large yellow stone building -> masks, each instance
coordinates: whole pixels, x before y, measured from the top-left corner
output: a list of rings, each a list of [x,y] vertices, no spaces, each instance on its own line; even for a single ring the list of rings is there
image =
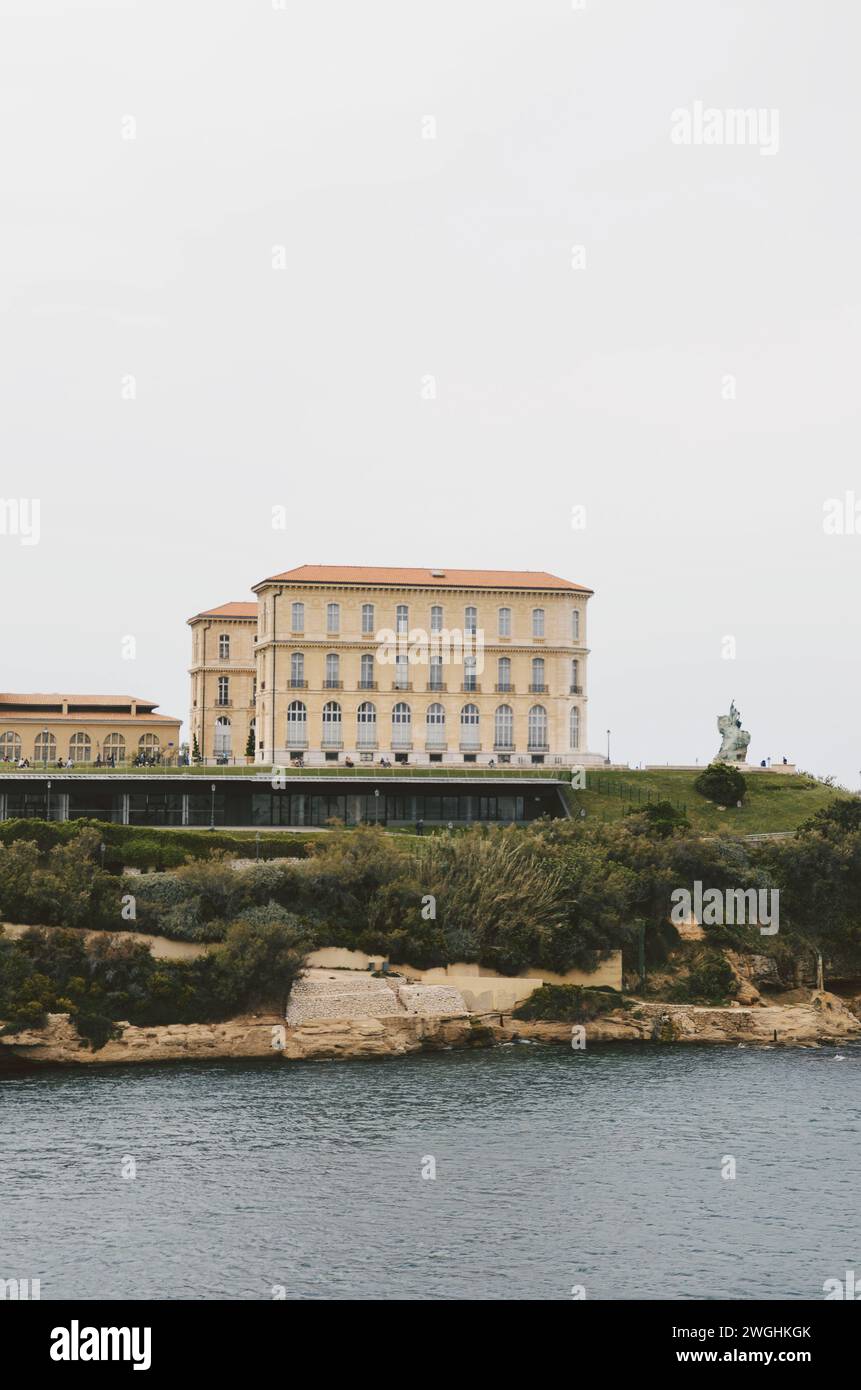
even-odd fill
[[[587,762],[586,606],[592,590],[543,572],[303,566],[266,578],[253,587],[257,603],[229,603],[192,617],[191,732],[202,757],[242,762],[253,744],[255,762],[269,765],[380,762],[423,764],[569,765]]]
[[[156,713],[157,704],[131,696],[79,695],[63,693],[0,694],[0,761],[56,766],[60,763],[118,765],[144,758],[149,762],[173,763],[179,754],[181,720]]]

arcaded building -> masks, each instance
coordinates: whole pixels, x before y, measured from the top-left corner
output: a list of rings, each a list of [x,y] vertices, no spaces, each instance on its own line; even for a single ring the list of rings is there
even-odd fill
[[[200,756],[240,762],[248,757],[261,764],[370,764],[385,759],[393,764],[568,765],[591,761],[587,752],[587,587],[543,572],[323,566],[305,565],[264,579],[253,587],[257,603],[228,603],[192,617],[191,728]]]
[[[121,765],[143,757],[149,762],[173,763],[179,754],[181,720],[158,712],[156,703],[133,696],[56,693],[0,694],[0,761],[7,763],[27,761],[32,765],[52,766],[58,763]]]

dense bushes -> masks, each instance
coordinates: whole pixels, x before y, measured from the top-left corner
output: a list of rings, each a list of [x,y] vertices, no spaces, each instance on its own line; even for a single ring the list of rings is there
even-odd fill
[[[665,996],[670,1002],[687,1002],[725,1006],[737,991],[736,978],[729,964],[721,954],[708,950],[697,955],[687,971],[670,987]]]
[[[653,831],[663,837],[668,837],[676,829],[689,827],[689,821],[684,811],[678,810],[668,798],[644,805],[632,807],[625,812],[626,817],[640,816]]]
[[[517,1019],[572,1023],[583,1023],[614,1009],[630,1007],[615,991],[587,988],[578,986],[545,984],[535,991],[514,1010],[513,1017]]]
[[[59,843],[42,855],[36,843],[16,838],[8,845],[0,845],[0,917],[11,922],[98,928],[116,928],[122,925],[120,918],[122,889],[116,878],[100,868],[98,862],[98,837],[95,831],[88,829],[66,843]]]
[[[64,930],[49,932],[34,927],[14,942],[0,937],[0,1014],[7,1033],[42,1024],[47,1013],[69,1012],[81,1032],[97,1048],[113,1035],[117,1020],[142,1025],[209,1021],[227,1018],[265,1004],[282,1011],[290,988],[302,968],[308,944],[300,923],[285,913],[277,920],[239,920],[229,927],[222,950],[189,962],[155,960],[144,942],[109,935],[91,936]]]
[[[754,845],[732,836],[701,836],[665,815],[636,813],[612,824],[557,819],[515,827],[476,827],[454,836],[401,837],[367,825],[318,838],[306,858],[231,869],[227,853],[181,865],[174,872],[117,877],[101,869],[99,828],[77,826],[74,834],[40,846],[13,833],[0,847],[0,910],[8,921],[117,930],[130,928],[194,942],[229,941],[238,921],[245,924],[244,949],[266,954],[269,933],[296,933],[300,921],[305,949],[318,945],[353,947],[421,968],[458,962],[478,963],[510,975],[537,968],[563,974],[572,969],[591,970],[611,951],[621,948],[626,971],[637,971],[642,937],[647,971],[662,967],[680,944],[669,918],[672,891],[701,883],[705,889],[780,889],[780,933],[763,938],[755,926],[706,926],[706,958],[678,983],[686,998],[721,999],[731,984],[717,967],[718,951],[728,947],[766,953],[784,960],[818,949],[830,960],[861,966],[861,801],[845,798],[815,817],[791,840]],[[206,964],[195,962],[174,969],[159,965],[147,988],[147,1007],[182,1022],[183,1012],[225,1007]],[[45,989],[20,987],[8,1001],[24,1017],[38,1015]],[[78,1012],[114,1018],[78,992],[70,996]],[[238,978],[242,973],[237,952],[220,952]]]
[[[105,845],[105,865],[117,872],[125,866],[144,870],[173,868],[190,860],[206,858],[214,851],[225,851],[235,858],[258,856],[262,859],[308,857],[308,845],[295,834],[263,833],[258,844],[249,837],[228,832],[169,828],[151,829],[90,820],[59,822],[30,819],[12,819],[0,823],[0,844],[9,845],[19,840],[36,843],[41,854],[45,854],[56,846],[75,841],[82,832],[93,830],[97,835],[97,842]]]

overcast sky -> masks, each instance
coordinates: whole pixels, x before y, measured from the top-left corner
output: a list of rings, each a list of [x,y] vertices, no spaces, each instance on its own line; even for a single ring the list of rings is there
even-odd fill
[[[149,0],[133,3],[0,0],[0,309],[0,497],[41,500],[39,544],[0,533],[3,689],[132,692],[188,717],[189,614],[249,594],[261,577],[305,562],[546,569],[596,589],[590,605],[590,748],[603,752],[611,728],[613,761],[704,762],[719,746],[715,720],[734,697],[752,734],[751,759],[786,757],[858,787],[860,534],[826,534],[823,505],[861,487],[859,460],[858,6],[842,3],[604,0],[364,0]],[[765,117],[746,143],[674,143],[674,111],[761,109]],[[272,530],[273,506],[289,510],[287,530]],[[122,657],[124,636],[136,637],[136,659]]]

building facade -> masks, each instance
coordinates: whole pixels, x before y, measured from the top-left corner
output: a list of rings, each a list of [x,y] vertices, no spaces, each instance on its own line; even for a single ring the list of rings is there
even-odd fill
[[[192,732],[205,759],[221,756],[238,763],[245,755],[249,729],[253,729],[256,762],[267,765],[391,762],[413,764],[573,765],[598,760],[587,753],[587,587],[541,572],[301,566],[255,584],[256,604],[230,603],[192,618]]]
[[[224,759],[233,762],[245,761],[250,734],[255,745],[256,658],[256,639],[258,628],[258,604],[254,602],[233,602],[205,611],[188,620],[192,633],[190,736],[192,750],[206,761]]]
[[[0,694],[0,763],[27,762],[31,765],[56,766],[60,763],[122,765],[144,759],[149,762],[170,763],[176,761],[180,748],[180,719],[156,713],[157,704],[131,696],[77,695],[63,693],[29,694]]]

